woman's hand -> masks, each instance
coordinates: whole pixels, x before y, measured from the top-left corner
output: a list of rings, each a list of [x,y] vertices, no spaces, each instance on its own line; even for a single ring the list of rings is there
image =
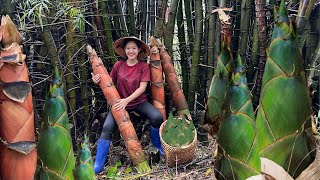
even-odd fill
[[[114,104],[115,109],[118,110],[124,110],[125,108],[129,102],[125,97],[124,99],[122,99],[118,100],[116,104]]]
[[[91,73],[93,82],[96,84],[98,84],[99,83],[101,79],[101,75],[99,74],[93,75],[95,74]]]

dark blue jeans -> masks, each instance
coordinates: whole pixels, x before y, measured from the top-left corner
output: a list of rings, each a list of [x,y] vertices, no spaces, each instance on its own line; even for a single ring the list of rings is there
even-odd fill
[[[163,118],[161,113],[151,104],[147,101],[144,102],[138,105],[135,108],[131,109],[125,109],[129,112],[135,111],[137,113],[145,118],[150,120],[151,124],[151,126],[155,128],[159,128],[161,125],[163,121]],[[110,111],[107,116],[104,123],[100,138],[103,139],[107,140],[111,140],[116,124],[115,120],[111,112],[112,111]]]

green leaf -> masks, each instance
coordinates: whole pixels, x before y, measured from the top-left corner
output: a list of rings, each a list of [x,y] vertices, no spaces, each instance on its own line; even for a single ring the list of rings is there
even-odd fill
[[[117,163],[116,161],[116,166],[119,167],[122,165],[120,161],[118,161]]]
[[[114,166],[112,167],[108,170],[107,177],[107,178],[111,178],[115,177],[116,172],[118,168],[116,167],[118,166]]]
[[[126,175],[130,173],[131,171],[132,173],[132,168],[130,167],[128,167],[125,172]]]

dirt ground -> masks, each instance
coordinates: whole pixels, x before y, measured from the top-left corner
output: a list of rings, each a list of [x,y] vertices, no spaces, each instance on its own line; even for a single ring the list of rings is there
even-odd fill
[[[149,132],[147,132],[142,135],[141,139],[141,143],[148,160],[149,164],[152,169],[150,173],[143,174],[139,174],[134,167],[127,152],[122,140],[118,140],[118,142],[114,142],[111,146],[109,152],[108,160],[106,163],[104,171],[97,175],[97,179],[163,179],[175,179],[179,180],[200,179],[215,179],[214,174],[214,162],[213,153],[215,149],[216,143],[215,139],[209,137],[208,142],[197,142],[195,152],[195,156],[194,160],[187,164],[178,164],[173,167],[168,167],[164,156],[160,157],[160,161],[157,163],[152,162],[153,157],[158,157],[154,154],[155,150],[150,143],[150,139]]]

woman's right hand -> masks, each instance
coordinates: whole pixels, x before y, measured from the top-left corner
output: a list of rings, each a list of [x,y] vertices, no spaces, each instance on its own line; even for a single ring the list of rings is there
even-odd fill
[[[98,84],[99,83],[101,79],[101,75],[99,74],[93,75],[95,74],[91,73],[93,82],[96,84]]]

